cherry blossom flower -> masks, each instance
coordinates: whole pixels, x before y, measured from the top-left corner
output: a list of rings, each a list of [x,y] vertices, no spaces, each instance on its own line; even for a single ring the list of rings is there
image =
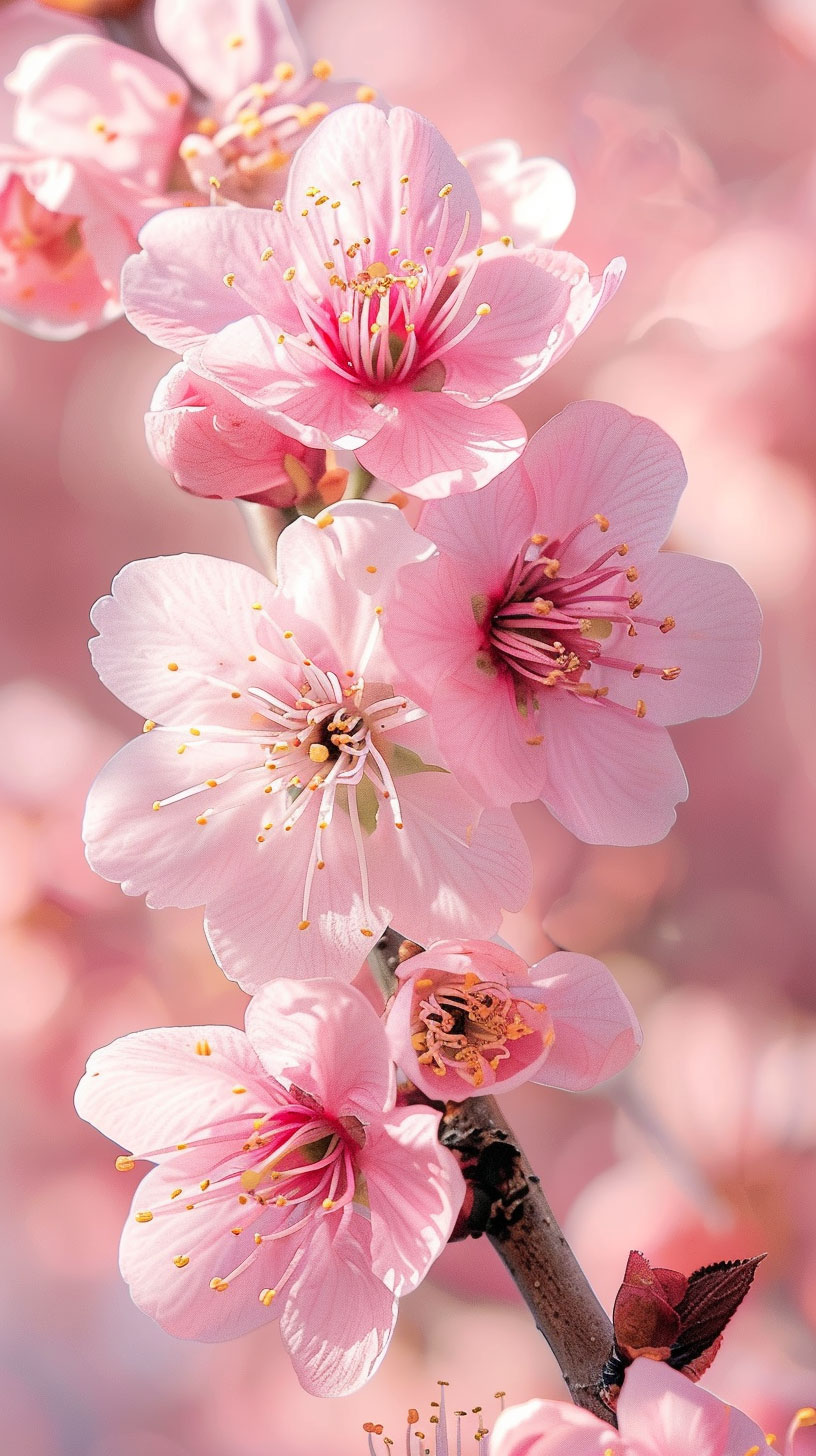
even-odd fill
[[[457,1101],[492,1090],[504,1093],[528,1080],[573,1091],[589,1089],[626,1067],[640,1046],[640,1031],[634,1012],[604,964],[587,956],[559,952],[529,968],[519,955],[501,945],[484,941],[440,942],[397,968],[400,985],[388,1016],[387,1027],[394,1058],[414,1084],[432,1098]]]
[[[256,410],[252,410],[226,389],[203,379],[179,363],[159,382],[145,420],[147,442],[156,460],[171,472],[177,484],[193,494],[227,499],[250,498],[275,507],[289,507],[312,500],[318,504],[331,504],[342,496],[349,472],[327,462],[326,451],[314,449],[279,431]]]
[[[519,246],[552,244],[565,232],[572,218],[576,197],[574,182],[565,166],[553,159],[540,157],[523,160],[521,149],[513,140],[501,139],[466,151],[460,159],[468,170],[478,195],[482,211],[482,242]]]
[[[769,1437],[743,1412],[724,1403],[663,1363],[638,1358],[628,1369],[617,1407],[618,1432],[589,1412],[559,1401],[536,1400],[506,1409],[497,1421],[490,1440],[490,1456],[584,1456],[714,1456],[745,1456],[765,1450],[774,1437]],[[785,1445],[785,1456],[795,1456],[798,1432],[816,1423],[816,1411],[808,1408],[798,1412],[791,1423]]]
[[[439,554],[402,570],[386,626],[387,642],[417,701],[430,710],[443,753],[456,748],[455,772],[465,787],[486,802],[498,804],[541,797],[554,816],[580,838],[593,843],[638,844],[660,840],[675,821],[674,804],[688,795],[685,777],[665,725],[729,712],[747,698],[758,669],[759,608],[749,588],[730,567],[691,556],[659,553],[686,479],[678,447],[656,426],[612,405],[584,402],[571,405],[534,435],[520,461],[482,491],[431,503],[422,514],[422,529],[439,547]]]
[[[332,66],[325,58],[308,63],[302,43],[287,8],[280,0],[194,0],[155,0],[154,21],[159,41],[206,99],[207,110],[181,144],[180,153],[195,187],[208,194],[214,178],[223,196],[252,207],[269,207],[279,196],[291,158],[317,124],[330,111],[354,101],[372,103],[377,95],[370,86],[331,81]]]
[[[13,116],[13,143],[0,145],[0,317],[45,338],[70,338],[122,315],[118,278],[125,259],[136,250],[139,229],[158,210],[170,204],[162,192],[168,180],[188,93],[185,83],[163,65],[95,35],[82,32],[63,36],[25,52],[5,85],[17,98]]]
[[[264,989],[247,1007],[245,1033],[227,1026],[160,1028],[127,1036],[92,1054],[75,1098],[79,1114],[129,1151],[115,1163],[124,1172],[143,1159],[157,1164],[139,1185],[121,1241],[120,1266],[136,1304],[176,1337],[209,1341],[235,1338],[277,1317],[300,1382],[313,1394],[336,1395],[354,1391],[374,1373],[390,1341],[400,1296],[417,1286],[448,1240],[465,1188],[454,1157],[437,1144],[438,1113],[428,1108],[395,1108],[394,1077],[382,1024],[356,989],[318,980],[305,985],[285,979]]]
[[[504,402],[538,377],[573,341],[616,288],[623,268],[613,263],[602,280],[590,280],[586,267],[570,255],[537,249],[478,256],[480,207],[472,181],[441,135],[423,117],[399,107],[386,116],[370,106],[352,106],[328,116],[295,156],[284,201],[267,211],[224,208],[171,213],[150,222],[140,237],[145,252],[128,263],[123,279],[128,317],[150,338],[183,354],[190,369],[225,386],[307,445],[353,448],[365,470],[399,488],[425,495],[472,487],[495,475],[515,458],[525,441],[523,426]]]
[[[228,975],[250,990],[279,974],[353,977],[388,922],[425,943],[439,936],[496,931],[502,904],[520,907],[530,890],[529,857],[518,827],[506,811],[482,811],[441,763],[424,713],[400,693],[381,643],[380,611],[397,567],[429,549],[392,506],[346,501],[314,520],[301,516],[279,539],[279,588],[247,567],[207,557],[183,556],[130,563],[91,614],[100,635],[90,644],[95,667],[104,683],[132,708],[149,715],[145,734],[125,746],[101,772],[89,796],[84,832],[91,867],[156,906],[206,904],[210,945]]]

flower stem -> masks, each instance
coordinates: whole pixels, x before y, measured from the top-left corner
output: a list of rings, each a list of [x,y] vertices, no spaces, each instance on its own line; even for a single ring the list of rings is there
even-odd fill
[[[458,1154],[474,1199],[473,1215],[480,1216],[479,1232],[486,1232],[524,1297],[539,1330],[551,1347],[573,1401],[613,1425],[616,1419],[598,1395],[601,1373],[612,1348],[612,1326],[558,1225],[539,1183],[493,1097],[480,1097],[461,1103],[448,1103],[440,1127],[440,1142]]]
[[[297,511],[292,508],[278,508],[257,502],[239,498],[237,503],[242,515],[252,544],[259,559],[262,568],[272,581],[276,582],[276,551],[278,539],[285,527],[298,517]]]
[[[349,474],[348,483],[344,495],[344,499],[362,499],[366,494],[368,488],[374,478],[372,474],[358,463]]]

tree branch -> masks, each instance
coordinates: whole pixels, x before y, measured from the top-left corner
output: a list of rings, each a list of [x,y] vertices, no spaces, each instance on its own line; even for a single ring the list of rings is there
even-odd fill
[[[469,1228],[476,1234],[486,1232],[524,1297],[539,1330],[550,1345],[574,1402],[613,1425],[616,1418],[599,1397],[601,1373],[612,1348],[612,1326],[556,1221],[538,1181],[494,1099],[485,1097],[447,1105],[440,1128],[440,1142],[458,1154],[473,1197]]]

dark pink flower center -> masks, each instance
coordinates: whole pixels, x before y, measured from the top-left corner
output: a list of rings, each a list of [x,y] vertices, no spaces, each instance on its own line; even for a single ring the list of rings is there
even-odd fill
[[[628,556],[629,546],[621,542],[604,551],[585,566],[566,567],[560,559],[580,534],[597,526],[605,534],[610,522],[600,513],[560,540],[549,540],[544,533],[535,533],[511,570],[503,594],[493,609],[485,599],[474,599],[474,612],[485,627],[484,646],[476,661],[486,673],[503,669],[512,673],[519,710],[526,715],[539,709],[542,690],[559,690],[597,701],[607,700],[607,685],[594,686],[590,673],[594,665],[629,673],[636,679],[651,674],[670,682],[679,676],[680,667],[660,666],[637,660],[637,653],[621,655],[621,630],[633,641],[643,628],[666,635],[676,625],[673,617],[654,618],[641,611],[643,596],[636,586],[638,567],[619,563]],[[622,709],[615,702],[608,705],[644,717],[646,704],[639,698],[634,709]]]
[[[175,1156],[181,1182],[164,1204],[136,1213],[136,1222],[150,1222],[157,1217],[178,1217],[203,1205],[219,1204],[223,1208],[224,1228],[237,1237],[252,1232],[252,1249],[232,1271],[212,1271],[210,1287],[219,1293],[263,1257],[264,1247],[282,1240],[292,1240],[292,1259],[275,1289],[264,1288],[259,1298],[268,1305],[298,1267],[305,1233],[312,1221],[340,1211],[352,1202],[366,1203],[365,1184],[356,1167],[356,1153],[364,1141],[364,1131],[356,1119],[337,1120],[326,1114],[314,1099],[292,1087],[288,1103],[270,1108],[252,1106],[175,1146],[133,1154],[116,1162],[121,1168],[130,1167],[135,1159]],[[195,1168],[194,1179],[185,1185],[183,1170],[188,1159]],[[179,1268],[185,1267],[194,1255],[181,1252],[174,1261]],[[199,1041],[196,1049],[203,1055],[210,1055],[208,1043]],[[232,1088],[237,1097],[250,1098],[246,1087]],[[178,1242],[183,1249],[185,1230],[181,1221]],[[204,1247],[197,1257],[207,1255]]]
[[[433,976],[420,978],[414,984],[414,999],[411,1031],[413,1047],[420,1063],[442,1079],[453,1070],[475,1087],[483,1085],[488,1066],[494,1074],[512,1056],[511,1044],[541,1032],[540,1019],[547,1007],[509,989],[502,981],[481,980],[474,972],[436,980]]]

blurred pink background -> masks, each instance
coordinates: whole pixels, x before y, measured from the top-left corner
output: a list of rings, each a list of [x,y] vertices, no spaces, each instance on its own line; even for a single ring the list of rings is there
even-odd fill
[[[647,1044],[632,1073],[602,1094],[577,1098],[536,1088],[508,1097],[508,1111],[601,1298],[611,1303],[630,1247],[677,1268],[768,1250],[769,1257],[705,1384],[778,1432],[798,1405],[816,1403],[816,866],[812,842],[816,810],[816,588],[816,2],[805,0],[388,0],[360,9],[331,0],[296,0],[292,7],[313,52],[433,118],[460,150],[504,135],[570,166],[579,204],[564,243],[596,268],[622,252],[630,269],[619,296],[564,362],[520,402],[531,431],[571,398],[604,398],[655,419],[680,441],[691,474],[672,544],[734,563],[759,593],[766,615],[763,668],[755,698],[733,717],[676,730],[692,791],[667,842],[643,849],[586,849],[534,807],[521,815],[536,858],[535,899],[503,932],[531,960],[548,948],[544,927],[563,945],[601,955],[617,974],[643,1019]],[[555,1366],[486,1242],[451,1246],[424,1287],[403,1303],[395,1341],[380,1373],[361,1395],[322,1404],[299,1391],[273,1327],[231,1346],[176,1344],[133,1307],[116,1271],[117,1238],[133,1184],[113,1171],[114,1148],[73,1116],[72,1093],[90,1049],[130,1030],[168,1022],[241,1020],[244,996],[224,980],[207,953],[198,912],[151,912],[87,870],[78,836],[83,797],[94,772],[133,728],[132,718],[98,684],[87,657],[88,610],[125,560],[186,549],[253,560],[236,508],[184,497],[152,462],[143,443],[142,414],[169,359],[123,323],[70,344],[48,344],[2,329],[0,395],[7,522],[2,544],[3,687],[0,691],[0,1044],[5,1075],[1,1418],[5,1449],[34,1456],[350,1456],[364,1450],[363,1420],[378,1420],[397,1438],[407,1405],[426,1410],[437,1378],[451,1381],[457,1404],[491,1406],[498,1387],[514,1400],[564,1393]]]

